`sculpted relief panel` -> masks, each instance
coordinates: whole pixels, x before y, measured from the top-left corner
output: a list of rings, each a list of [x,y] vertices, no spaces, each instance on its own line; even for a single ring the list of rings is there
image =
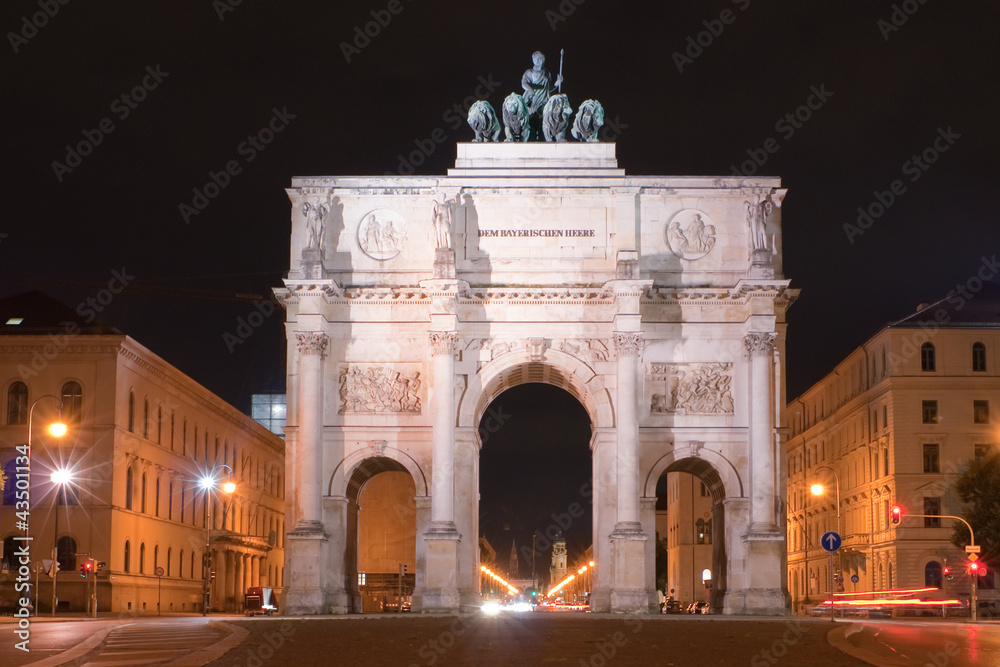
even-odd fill
[[[421,413],[421,402],[419,392],[421,381],[419,372],[406,373],[388,366],[372,365],[342,365],[340,372],[340,414],[351,413]]]
[[[651,414],[665,413],[676,414],[733,414],[734,405],[731,391],[732,375],[732,363],[693,363],[683,364],[650,364],[649,379],[652,389],[650,408]]]

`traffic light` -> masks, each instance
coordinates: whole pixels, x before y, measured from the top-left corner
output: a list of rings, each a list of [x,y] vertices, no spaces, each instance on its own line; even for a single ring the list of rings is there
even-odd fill
[[[92,571],[93,567],[93,563],[89,560],[80,565],[80,572],[82,578],[86,578]]]
[[[537,598],[538,592],[536,591],[538,590],[533,588],[531,591],[531,594],[532,598]]]
[[[946,581],[953,581],[954,577],[949,566],[945,565],[943,568],[942,573]]]
[[[978,576],[980,573],[981,566],[979,562],[975,560],[973,560],[968,563],[968,573],[973,576]]]
[[[900,506],[894,505],[891,510],[890,515],[890,520],[892,525],[899,525],[901,520],[902,510]]]

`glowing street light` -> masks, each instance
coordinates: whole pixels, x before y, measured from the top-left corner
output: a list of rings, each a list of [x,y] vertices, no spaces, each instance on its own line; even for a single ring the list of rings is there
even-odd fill
[[[230,472],[226,482],[222,484],[222,489],[226,494],[231,495],[236,491],[236,485],[232,480],[233,469],[224,463],[216,466],[199,481],[199,485],[205,492],[206,532],[206,547],[203,559],[204,575],[204,583],[203,616],[207,616],[207,612],[210,604],[211,588],[211,530],[212,526],[211,509],[211,499],[208,494],[217,487],[216,471],[223,468]]]
[[[815,496],[819,496],[823,495],[825,490],[823,485],[818,483],[811,485],[811,493]]]
[[[52,569],[52,615],[54,618],[56,611],[56,586],[58,570],[58,494],[55,503],[54,535],[52,553],[53,564]],[[32,446],[33,418],[34,409],[40,400],[47,398],[54,398],[58,403],[60,414],[63,404],[59,397],[50,394],[41,396],[34,401],[29,408],[28,415],[28,431],[29,465],[30,470],[30,454]],[[58,438],[63,437],[67,431],[66,425],[59,420],[46,426],[46,431],[50,436]],[[62,493],[64,486],[71,480],[68,472],[58,475],[63,481],[56,481],[56,472],[52,476],[52,480],[56,485],[57,494]]]

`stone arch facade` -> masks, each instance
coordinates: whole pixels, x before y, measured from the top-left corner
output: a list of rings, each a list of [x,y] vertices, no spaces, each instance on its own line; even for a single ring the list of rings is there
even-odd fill
[[[286,433],[289,470],[286,610],[294,615],[355,610],[349,552],[358,483],[381,469],[405,470],[415,482],[418,533],[413,610],[454,612],[478,605],[478,498],[480,421],[495,396],[523,382],[543,382],[562,388],[578,399],[592,420],[594,574],[592,609],[633,613],[657,610],[651,521],[656,475],[672,466],[706,478],[717,505],[724,509],[725,598],[713,607],[725,613],[785,613],[788,607],[782,468],[785,312],[797,294],[782,276],[780,208],[785,192],[776,178],[628,176],[617,166],[614,144],[509,144],[459,144],[456,165],[444,176],[301,177],[291,183],[291,268],[278,296],[286,310],[288,419]]]

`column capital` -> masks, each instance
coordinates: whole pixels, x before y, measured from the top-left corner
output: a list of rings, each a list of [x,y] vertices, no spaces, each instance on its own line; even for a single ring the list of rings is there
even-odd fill
[[[302,354],[317,354],[323,357],[329,339],[323,332],[295,332],[298,351]]]
[[[772,332],[750,332],[744,338],[744,342],[747,350],[748,356],[769,356],[773,353],[777,334]]]
[[[457,338],[457,332],[453,331],[446,331],[442,332],[432,331],[429,334],[429,339],[432,355],[453,355]]]
[[[640,355],[643,345],[643,337],[641,332],[613,332],[613,343],[615,351],[618,357],[636,357]]]

